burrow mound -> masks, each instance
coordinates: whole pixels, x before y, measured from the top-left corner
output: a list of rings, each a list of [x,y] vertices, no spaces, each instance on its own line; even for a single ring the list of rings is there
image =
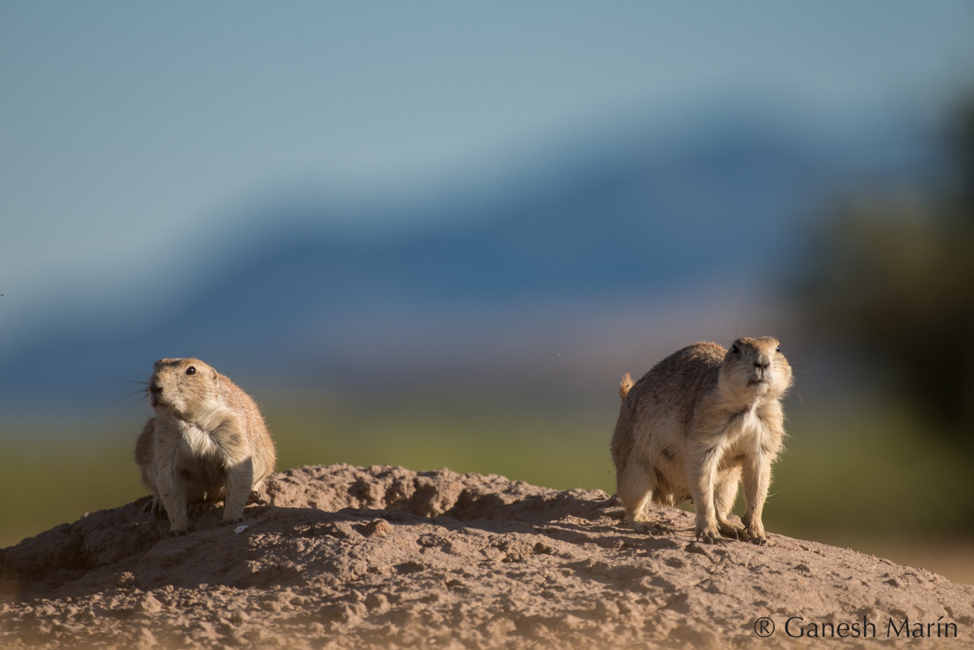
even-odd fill
[[[0,647],[200,647],[356,647],[535,648],[539,647],[754,646],[787,646],[786,619],[801,616],[788,629],[795,634],[810,624],[872,623],[876,640],[887,641],[892,619],[895,641],[907,643],[902,622],[909,621],[909,631],[971,644],[974,625],[974,587],[952,583],[941,576],[849,550],[771,534],[769,548],[736,542],[711,547],[693,541],[693,515],[671,508],[657,512],[677,533],[650,537],[622,525],[622,508],[602,491],[554,491],[499,477],[441,471],[416,473],[400,467],[303,467],[276,474],[268,480],[269,506],[248,507],[244,529],[218,526],[221,509],[209,504],[192,509],[190,535],[167,538],[168,523],[143,513],[144,499],[60,526],[0,552]],[[766,616],[778,627],[769,638],[757,639],[754,625]]]

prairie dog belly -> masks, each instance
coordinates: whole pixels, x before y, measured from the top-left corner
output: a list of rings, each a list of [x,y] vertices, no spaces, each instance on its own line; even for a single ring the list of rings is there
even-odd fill
[[[190,503],[220,500],[225,497],[228,472],[218,447],[209,434],[197,427],[187,427],[188,431],[184,431],[175,463],[175,469],[188,483],[187,498]]]
[[[685,445],[668,442],[663,439],[650,440],[644,451],[639,456],[652,477],[653,487],[653,502],[662,505],[677,506],[691,498],[691,492],[687,478]]]

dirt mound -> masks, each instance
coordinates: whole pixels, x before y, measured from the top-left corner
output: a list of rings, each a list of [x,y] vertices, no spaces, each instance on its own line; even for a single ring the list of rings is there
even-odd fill
[[[673,508],[659,511],[678,532],[650,538],[622,525],[622,508],[602,491],[555,491],[497,477],[444,471],[415,473],[401,468],[336,466],[293,469],[270,477],[268,488],[271,505],[246,509],[245,529],[218,526],[220,508],[200,505],[191,514],[191,534],[175,538],[164,536],[169,524],[141,512],[146,500],[91,514],[0,551],[0,647],[222,648],[227,647],[347,648],[380,647],[483,648],[701,646],[779,647],[793,641],[788,635],[844,636],[914,644],[916,633],[971,645],[974,625],[974,587],[952,583],[940,576],[848,550],[771,534],[769,548],[738,542],[706,547],[693,541],[693,516]]]

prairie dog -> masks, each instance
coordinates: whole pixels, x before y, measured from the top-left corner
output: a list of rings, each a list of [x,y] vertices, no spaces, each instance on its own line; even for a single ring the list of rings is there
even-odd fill
[[[199,359],[180,359],[163,359],[156,362],[146,390],[147,399],[157,415],[148,420],[136,443],[135,459],[140,468],[143,485],[155,495],[151,507],[157,512],[164,507],[171,524],[170,534],[179,535],[188,531],[187,504],[205,501],[225,500],[223,524],[242,522],[244,508],[251,497],[259,501],[264,479],[273,471],[276,457],[274,445],[255,401],[229,379]]]
[[[627,374],[620,385],[621,407],[611,446],[617,474],[617,493],[625,508],[626,519],[637,531],[646,532],[654,528],[645,510],[648,502],[674,506],[691,497],[696,515],[695,535],[708,543],[721,542],[721,535],[749,540],[762,546],[768,542],[761,518],[771,479],[771,465],[782,449],[785,434],[781,398],[792,383],[792,371],[775,338],[738,338],[728,351],[716,343],[699,342],[679,350],[656,365],[634,385]],[[747,503],[742,527],[727,520],[737,495],[739,479],[743,484]]]

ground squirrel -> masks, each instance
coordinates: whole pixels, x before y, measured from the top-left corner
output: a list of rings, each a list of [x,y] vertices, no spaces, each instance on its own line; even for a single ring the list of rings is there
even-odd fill
[[[626,519],[639,532],[662,527],[651,523],[645,510],[648,502],[675,506],[691,497],[696,514],[696,536],[711,544],[721,540],[721,535],[767,544],[761,516],[771,480],[771,465],[782,449],[784,433],[781,398],[792,383],[792,371],[775,338],[738,338],[728,351],[716,343],[695,343],[665,358],[634,384],[627,374],[620,385],[622,403],[611,446],[617,474],[617,493],[625,508]],[[747,507],[742,519],[743,527],[727,519],[737,495],[739,479],[743,482]]]
[[[187,503],[221,500],[225,502],[222,524],[237,523],[243,519],[243,510],[249,499],[262,503],[262,483],[275,467],[275,448],[255,401],[229,379],[199,359],[180,359],[163,359],[156,362],[146,391],[147,399],[157,415],[148,420],[136,443],[135,459],[141,470],[142,482],[154,495],[150,507],[158,514],[163,507],[171,523],[170,534],[179,535],[188,531]]]

